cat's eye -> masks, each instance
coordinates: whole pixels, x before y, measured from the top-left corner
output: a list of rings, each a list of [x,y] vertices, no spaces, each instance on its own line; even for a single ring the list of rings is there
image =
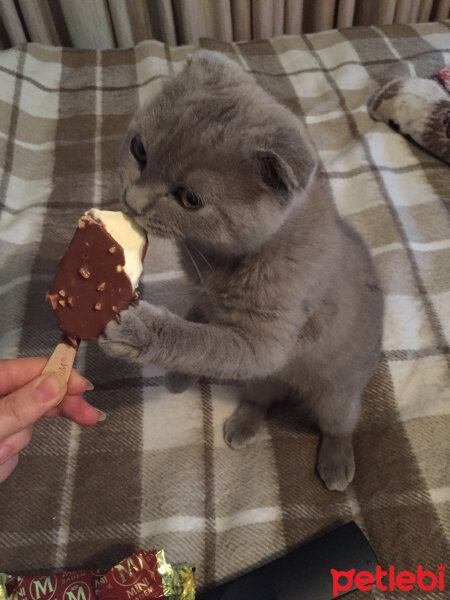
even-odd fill
[[[201,198],[193,192],[187,190],[183,188],[179,188],[175,191],[175,195],[178,201],[183,207],[187,209],[194,210],[200,208],[202,205]]]
[[[142,169],[145,166],[147,161],[147,156],[145,148],[139,136],[135,135],[132,139],[130,145],[130,151],[132,155],[139,164]]]

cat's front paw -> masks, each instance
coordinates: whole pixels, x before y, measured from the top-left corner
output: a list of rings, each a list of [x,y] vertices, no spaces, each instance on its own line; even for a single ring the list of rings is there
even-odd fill
[[[324,436],[319,449],[317,461],[317,470],[323,482],[329,490],[344,491],[352,481],[355,474],[355,464],[351,437],[342,438],[331,436]]]
[[[121,312],[118,320],[113,320],[108,323],[98,341],[103,350],[110,356],[120,358],[131,361],[139,361],[150,345],[151,341],[151,333],[141,317],[141,311],[139,305],[133,305]]]

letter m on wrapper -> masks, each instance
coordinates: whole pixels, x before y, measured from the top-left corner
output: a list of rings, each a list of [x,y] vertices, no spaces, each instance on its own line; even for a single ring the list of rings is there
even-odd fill
[[[65,591],[64,596],[64,600],[90,600],[90,590],[86,583],[81,582],[73,584]]]
[[[136,559],[129,558],[123,561],[117,565],[113,568],[113,576],[116,582],[120,585],[133,585],[133,583],[139,579],[143,566],[140,557],[136,557]]]
[[[56,586],[56,581],[54,576],[50,575],[46,576],[35,577],[32,581],[30,587],[30,592],[33,600],[50,600],[54,594]]]

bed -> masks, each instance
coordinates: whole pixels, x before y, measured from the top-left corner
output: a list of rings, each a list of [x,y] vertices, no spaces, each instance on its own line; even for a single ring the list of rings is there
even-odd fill
[[[94,428],[83,428],[59,418],[38,422],[32,442],[21,455],[18,469],[0,487],[0,570],[14,573],[110,566],[137,548],[165,548],[170,562],[195,561],[201,590],[269,560],[344,522],[355,520],[367,535],[382,565],[414,571],[419,564],[433,571],[450,556],[450,390],[449,369],[450,307],[450,167],[368,114],[367,101],[379,87],[394,77],[431,77],[450,62],[450,21],[407,26],[362,27],[238,44],[201,40],[197,46],[169,47],[153,40],[128,49],[96,52],[27,44],[0,53],[0,357],[50,355],[58,339],[57,325],[44,296],[80,214],[92,206],[119,209],[117,150],[134,110],[159,91],[164,80],[180,71],[187,56],[199,47],[225,52],[254,75],[257,81],[303,120],[320,156],[322,173],[341,215],[359,231],[369,245],[386,299],[383,353],[365,393],[363,414],[355,436],[357,475],[345,493],[327,491],[314,471],[318,433],[304,424],[288,422],[282,410],[271,415],[262,434],[244,450],[229,450],[222,438],[222,424],[237,402],[236,387],[205,380],[180,396],[172,396],[163,387],[163,373],[150,366],[142,369],[105,356],[95,342],[83,343],[77,357],[77,368],[96,385],[87,398],[108,417]],[[170,241],[151,239],[141,290],[144,299],[184,313],[190,296]],[[417,592],[416,598],[439,598],[439,592]],[[404,597],[401,592],[388,592],[388,598]],[[354,598],[371,596],[358,591]]]

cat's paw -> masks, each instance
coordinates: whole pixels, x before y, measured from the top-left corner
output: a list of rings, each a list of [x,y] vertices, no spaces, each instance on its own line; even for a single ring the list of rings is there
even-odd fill
[[[260,428],[261,424],[242,418],[238,414],[234,414],[224,423],[224,439],[228,446],[234,449],[239,449],[247,445],[257,434]]]
[[[120,313],[120,318],[117,320],[113,320],[108,323],[98,341],[103,350],[110,356],[138,362],[149,346],[151,341],[151,334],[140,315],[139,305],[132,305]]]
[[[183,392],[193,385],[194,385],[198,378],[197,376],[191,375],[186,374],[175,371],[170,371],[166,373],[164,382],[167,389],[170,393],[175,394],[181,393]]]
[[[323,482],[329,490],[344,491],[353,480],[355,473],[355,464],[352,444],[350,438],[337,438],[329,436],[324,436],[318,453],[317,466],[317,470]]]

